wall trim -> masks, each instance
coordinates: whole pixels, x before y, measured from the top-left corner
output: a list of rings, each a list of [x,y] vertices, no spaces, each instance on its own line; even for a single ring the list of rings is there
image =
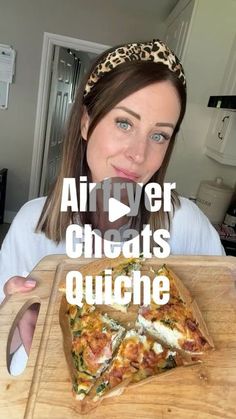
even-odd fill
[[[28,200],[38,197],[39,193],[41,170],[43,150],[47,115],[48,99],[51,75],[51,66],[54,47],[56,45],[88,52],[98,53],[99,54],[109,47],[109,46],[66,36],[45,32],[43,40],[42,54],[40,72],[37,104],[36,113],[36,118],[34,134],[34,139],[32,159],[29,193]]]

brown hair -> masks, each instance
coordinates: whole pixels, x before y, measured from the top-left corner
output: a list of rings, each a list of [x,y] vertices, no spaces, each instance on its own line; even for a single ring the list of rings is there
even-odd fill
[[[75,178],[78,185],[80,176],[87,176],[90,180],[90,173],[87,162],[86,155],[87,142],[81,137],[81,121],[84,105],[90,118],[90,123],[88,133],[88,141],[93,131],[102,118],[122,100],[126,97],[140,89],[156,82],[166,81],[170,81],[177,91],[181,106],[181,110],[179,118],[171,139],[162,165],[149,181],[159,183],[162,187],[167,167],[173,148],[175,138],[180,126],[185,113],[186,103],[186,89],[183,84],[174,72],[170,71],[167,66],[161,63],[155,63],[151,61],[131,61],[123,63],[104,75],[94,86],[84,99],[83,95],[85,86],[90,73],[97,64],[101,58],[100,56],[78,90],[76,98],[72,108],[67,127],[64,140],[62,161],[59,173],[54,186],[48,195],[35,231],[43,231],[48,238],[53,240],[58,243],[65,238],[66,228],[73,220],[73,213],[70,211],[66,212],[60,212],[62,187],[63,178]],[[161,210],[155,213],[149,213],[145,210],[143,199],[140,211],[142,224],[149,223],[153,231],[159,228],[170,228],[170,219],[169,214]],[[80,213],[80,219],[82,223],[91,223],[89,213]],[[176,193],[172,193],[172,200],[173,208],[179,205],[179,200]],[[79,196],[79,187],[77,191]]]

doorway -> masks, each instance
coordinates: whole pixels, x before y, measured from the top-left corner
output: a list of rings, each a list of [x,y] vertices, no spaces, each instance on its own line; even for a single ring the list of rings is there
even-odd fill
[[[29,199],[31,199],[47,194],[48,189],[55,178],[60,162],[60,158],[62,146],[63,130],[70,109],[73,102],[76,88],[79,84],[81,79],[95,57],[110,46],[49,33],[44,33],[39,85],[34,140],[29,195]]]
[[[56,178],[60,165],[62,154],[62,149],[65,125],[72,106],[74,102],[76,91],[85,73],[86,73],[97,56],[97,54],[84,51],[79,51],[72,49],[63,47],[56,45],[54,49],[51,80],[50,86],[48,112],[43,155],[42,168],[40,179],[40,196],[46,195]]]

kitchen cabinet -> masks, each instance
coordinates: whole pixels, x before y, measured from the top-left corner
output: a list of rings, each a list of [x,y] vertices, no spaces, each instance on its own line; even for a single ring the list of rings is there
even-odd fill
[[[225,109],[218,109],[216,108],[213,113],[207,136],[205,147],[205,154],[210,157],[223,164],[236,166],[236,114],[235,110]],[[225,71],[220,89],[220,95],[236,95],[236,36],[235,36],[229,56],[225,69]]]
[[[228,165],[236,166],[236,114],[232,111],[228,111],[216,110],[212,118],[208,133],[204,151],[206,155],[212,158],[220,163]]]
[[[236,3],[232,0],[227,0],[223,3],[219,0],[180,0],[166,21],[166,41],[180,59],[184,67],[187,79],[188,103],[186,115],[181,128],[181,135],[182,139],[177,146],[175,174],[176,172],[184,185],[183,189],[191,190],[192,188],[181,171],[182,160],[180,155],[184,152],[189,158],[195,157],[195,164],[201,165],[202,171],[208,172],[208,156],[221,164],[236,166],[236,112],[229,109],[211,109],[207,107],[210,96],[223,95],[236,95],[236,52],[235,19]],[[218,175],[218,166],[210,165],[212,178]],[[197,185],[197,176],[195,181]]]

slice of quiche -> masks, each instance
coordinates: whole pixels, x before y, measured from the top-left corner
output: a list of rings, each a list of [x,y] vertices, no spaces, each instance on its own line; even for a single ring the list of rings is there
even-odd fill
[[[189,292],[180,279],[169,269],[165,265],[161,269],[153,273],[156,275],[163,275],[169,278],[170,284],[170,298],[168,303],[164,305],[158,305],[152,301],[150,305],[140,307],[138,312],[137,327],[141,327],[145,331],[152,336],[172,348],[180,350],[193,357],[201,355],[208,350],[214,347],[214,345],[200,311],[196,303],[192,298]]]
[[[96,380],[108,366],[116,349],[119,345],[125,330],[119,323],[110,318],[106,315],[96,311],[95,307],[84,303],[82,308],[75,306],[68,305],[68,318],[72,337],[71,346],[71,353],[73,361],[73,390],[77,399],[82,400],[89,392]]]
[[[95,385],[91,391],[90,397],[95,401],[97,401],[105,396],[116,395],[121,393],[128,384],[138,382],[148,377],[159,374],[178,365],[184,365],[181,356],[176,352],[163,347],[160,343],[156,342],[151,336],[142,335],[133,329],[126,332],[126,334],[120,345],[117,355],[113,359],[112,363],[102,376],[97,380]]]

